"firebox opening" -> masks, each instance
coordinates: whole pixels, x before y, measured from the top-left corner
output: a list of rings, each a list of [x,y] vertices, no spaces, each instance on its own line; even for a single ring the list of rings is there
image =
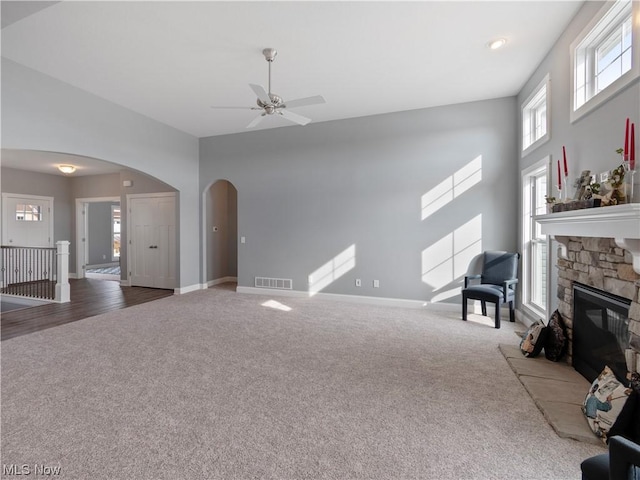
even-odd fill
[[[629,308],[631,300],[585,285],[575,282],[573,288],[574,299],[573,312],[573,367],[590,382],[596,379],[605,366],[609,366],[621,381],[626,377],[627,369],[624,352],[629,346]]]

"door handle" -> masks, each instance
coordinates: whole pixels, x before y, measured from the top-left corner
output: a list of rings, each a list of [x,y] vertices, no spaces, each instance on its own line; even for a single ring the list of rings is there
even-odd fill
[[[156,249],[159,247],[156,245],[152,245],[148,247],[151,249]]]

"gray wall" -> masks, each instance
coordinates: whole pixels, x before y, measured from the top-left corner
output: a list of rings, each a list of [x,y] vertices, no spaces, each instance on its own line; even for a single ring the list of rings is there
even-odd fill
[[[193,232],[199,232],[201,203],[196,187],[198,183],[198,142],[196,138],[69,85],[3,58],[2,63],[2,144],[3,148],[28,149],[76,154],[108,161],[150,174],[178,190],[179,230],[178,234],[179,262],[179,287],[198,287],[200,283],[200,236]]]
[[[590,169],[593,173],[612,169],[620,164],[620,156],[614,151],[623,146],[625,121],[628,116],[637,126],[640,122],[640,83],[637,82],[595,110],[570,124],[571,93],[570,76],[570,44],[602,6],[602,2],[586,2],[549,53],[522,89],[518,96],[519,108],[548,72],[551,80],[551,118],[550,141],[520,159],[522,168],[527,167],[547,155],[551,155],[554,163],[562,156],[562,146],[565,144],[569,163],[570,177],[577,177],[582,170]],[[521,148],[521,135],[517,136]],[[556,175],[554,170],[553,180],[555,185]]]
[[[522,89],[518,96],[518,110],[533,90],[542,80],[546,74],[550,74],[551,86],[550,93],[551,111],[550,141],[524,156],[521,156],[520,167],[524,169],[548,155],[552,157],[552,185],[557,185],[556,161],[562,158],[562,145],[566,146],[571,179],[577,177],[582,170],[590,170],[594,173],[610,170],[620,164],[620,156],[614,151],[623,146],[625,121],[627,117],[638,126],[640,122],[640,83],[636,82],[613,98],[574,123],[570,122],[571,95],[570,74],[570,44],[601,8],[603,2],[585,2],[565,31]],[[556,286],[556,267],[552,267],[551,303],[549,311],[553,311],[558,305],[555,296]],[[557,246],[552,244],[553,266],[555,263]],[[521,135],[518,134],[519,148],[521,152]]]
[[[473,254],[485,249],[516,249],[517,236],[517,113],[515,97],[369,117],[200,139],[200,192],[204,192],[217,179],[228,179],[238,190],[238,235],[246,237],[246,244],[239,244],[238,285],[253,286],[255,276],[292,278],[294,290],[308,291],[308,275],[338,277],[323,288],[324,292],[422,300],[458,302],[461,279]],[[453,181],[457,182],[455,198],[444,202]],[[447,203],[440,208],[422,204],[426,201]],[[381,288],[372,288],[372,280],[379,279]],[[362,279],[362,288],[353,285],[356,278]],[[423,209],[431,214],[423,219]]]
[[[112,263],[112,229],[111,225],[112,211],[112,206],[119,206],[120,202],[95,202],[88,205],[87,219],[88,227],[88,265],[96,265]]]

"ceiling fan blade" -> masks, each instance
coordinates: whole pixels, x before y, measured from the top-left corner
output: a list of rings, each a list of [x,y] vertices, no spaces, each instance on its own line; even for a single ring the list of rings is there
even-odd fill
[[[272,101],[269,96],[265,89],[262,86],[254,84],[249,84],[250,87],[261,101],[266,104],[270,104],[273,102]]]
[[[289,108],[294,108],[299,107],[326,103],[325,99],[320,95],[316,95],[318,96],[307,97],[293,100],[285,102],[284,107]]]
[[[290,111],[284,110],[280,110],[279,112],[282,116],[291,121],[300,125],[305,125],[312,121],[311,120],[311,119],[292,112]]]
[[[227,106],[212,106],[209,108],[216,109],[236,109],[249,110],[260,109],[257,107],[245,107]]]
[[[246,128],[252,128],[258,125],[263,119],[265,115],[266,114],[262,114],[257,117],[248,124]]]

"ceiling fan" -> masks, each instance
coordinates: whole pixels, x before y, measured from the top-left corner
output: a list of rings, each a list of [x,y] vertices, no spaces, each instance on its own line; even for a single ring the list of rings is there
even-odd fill
[[[246,128],[252,128],[256,126],[268,115],[279,115],[294,123],[301,125],[306,125],[312,120],[289,110],[292,108],[327,103],[321,95],[302,98],[289,101],[284,101],[282,97],[271,92],[271,65],[277,55],[277,51],[272,48],[265,48],[262,52],[269,66],[268,89],[268,93],[261,85],[249,84],[250,87],[257,96],[257,107],[227,107],[213,106],[210,108],[219,109],[246,109],[263,111],[259,116],[249,123]]]

